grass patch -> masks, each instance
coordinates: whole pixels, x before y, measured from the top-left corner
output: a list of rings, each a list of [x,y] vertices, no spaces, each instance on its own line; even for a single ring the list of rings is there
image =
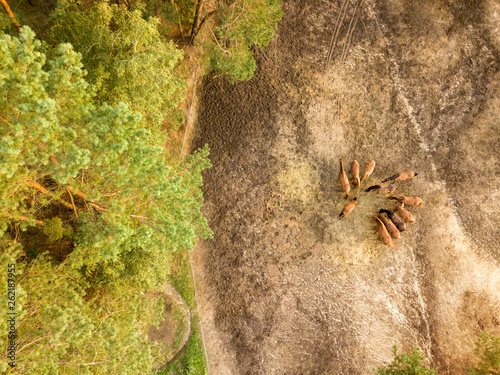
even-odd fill
[[[193,282],[189,266],[189,256],[187,252],[181,252],[175,255],[173,270],[169,278],[169,282],[173,285],[185,300],[191,311],[191,321],[192,333],[185,347],[174,361],[168,366],[166,370],[159,371],[156,375],[207,375],[207,370],[201,333],[199,322],[200,320],[196,310],[196,301]]]

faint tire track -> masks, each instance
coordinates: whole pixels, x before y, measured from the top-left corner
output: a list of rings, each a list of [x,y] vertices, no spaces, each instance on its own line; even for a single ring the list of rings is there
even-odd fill
[[[346,43],[345,42],[344,48],[342,52],[341,61],[344,62],[346,61],[352,41],[353,36],[356,29],[356,26],[360,15],[360,11],[363,1],[361,0],[360,2],[359,0],[354,11],[354,16],[352,17],[348,27]]]
[[[338,37],[340,30],[342,24],[344,20],[347,13],[346,11],[348,8],[350,1],[351,0],[344,0],[344,3],[343,3],[337,19],[335,30],[331,40],[330,47],[329,47],[327,60],[325,64],[325,70],[331,62],[331,58],[338,41]]]

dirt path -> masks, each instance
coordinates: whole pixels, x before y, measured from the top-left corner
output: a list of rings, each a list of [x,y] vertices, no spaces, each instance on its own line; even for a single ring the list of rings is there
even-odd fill
[[[500,335],[500,133],[496,116],[500,107],[499,6],[492,0],[475,9],[467,9],[464,2],[365,0],[356,13],[352,3],[343,19],[340,14],[344,1],[284,1],[285,15],[274,43],[258,55],[259,71],[251,81],[232,85],[221,79],[206,79],[202,88],[194,146],[210,143],[213,168],[205,174],[205,210],[216,239],[201,242],[193,255],[211,374],[365,374],[390,359],[390,348],[395,344],[405,349],[418,344],[434,368],[443,374],[460,374],[471,363],[473,344],[482,329]],[[418,220],[402,236],[397,247],[386,248],[375,238],[372,216],[381,207],[392,207],[386,199],[360,192],[357,210],[341,221],[336,218],[345,203],[336,184],[340,156],[350,163],[355,157],[363,167],[372,157],[378,164],[366,187],[401,169],[414,168],[420,176],[398,184],[399,193],[423,197],[425,207],[412,209]],[[337,20],[343,20],[328,68],[324,70]]]

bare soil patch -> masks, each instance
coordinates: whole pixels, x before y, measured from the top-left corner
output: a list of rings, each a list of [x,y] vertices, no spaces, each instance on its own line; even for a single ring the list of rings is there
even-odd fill
[[[496,116],[500,104],[498,36],[495,13],[472,9],[471,1],[364,1],[346,61],[341,63],[343,45],[347,45],[348,22],[341,28],[330,66],[324,69],[334,28],[343,1],[310,1],[284,0],[285,14],[273,43],[263,52],[257,52],[258,72],[252,80],[232,85],[222,78],[206,77],[200,92],[194,147],[210,144],[213,167],[204,174],[205,211],[216,238],[201,242],[193,255],[210,370],[214,374],[365,374],[390,360],[392,344],[407,350],[414,344],[421,347],[431,366],[443,374],[461,374],[473,361],[473,344],[482,329],[500,335],[500,159],[499,128]],[[400,170],[411,168],[419,172],[418,178],[397,183],[398,193],[423,197],[424,208],[410,208],[418,220],[403,233],[397,247],[388,248],[376,239],[372,216],[380,208],[395,205],[381,196],[358,192],[359,204],[355,211],[341,221],[336,217],[345,203],[337,183],[338,158],[360,161],[361,169],[371,159],[378,161],[374,175],[363,185],[367,187]],[[496,10],[497,3],[491,0],[483,5]]]

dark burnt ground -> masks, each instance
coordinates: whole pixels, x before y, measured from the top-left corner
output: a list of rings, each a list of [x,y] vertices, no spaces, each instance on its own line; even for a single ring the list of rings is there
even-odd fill
[[[276,163],[268,154],[277,130],[275,117],[277,109],[276,91],[268,79],[256,78],[250,82],[233,85],[223,79],[207,79],[203,83],[198,120],[198,131],[193,142],[194,147],[209,143],[213,167],[205,173],[204,179],[206,207],[209,223],[214,232],[215,240],[210,242],[207,254],[206,275],[216,276],[208,278],[210,285],[214,288],[219,299],[215,315],[216,324],[231,337],[230,345],[236,349],[246,363],[252,366],[256,353],[248,341],[254,341],[253,333],[242,329],[250,317],[248,309],[252,296],[257,295],[264,299],[269,286],[258,274],[245,272],[245,252],[251,247],[251,258],[256,257],[265,247],[260,235],[252,228],[255,221],[264,221],[266,213],[266,200],[269,195],[268,184]],[[266,321],[261,322],[254,319],[249,325],[257,325],[251,330],[260,331],[265,330]],[[267,319],[272,321],[272,315]]]
[[[204,174],[205,212],[216,237],[201,243],[193,255],[211,374],[364,374],[389,361],[392,344],[408,350],[413,344],[421,347],[430,364],[442,374],[462,373],[473,359],[473,344],[481,330],[500,334],[500,254],[497,246],[500,241],[500,150],[497,114],[500,107],[499,73],[500,11],[496,2],[444,1],[365,0],[349,44],[348,38],[354,5],[347,11],[329,67],[324,69],[336,23],[343,1],[287,1],[283,5],[285,14],[274,42],[263,52],[257,52],[258,70],[253,80],[232,85],[222,78],[207,77],[203,83],[194,148],[210,144],[213,167]],[[412,168],[420,172],[417,179],[398,183],[398,194],[422,196],[425,207],[410,209],[417,217],[394,249],[385,247],[375,238],[372,217],[381,207],[393,207],[386,198],[358,191],[359,204],[355,211],[341,221],[336,217],[345,203],[336,184],[339,158],[345,158],[347,170],[355,157],[363,167],[369,159],[377,160],[377,168],[365,188],[398,170]],[[351,46],[345,62],[340,61],[346,45]]]

